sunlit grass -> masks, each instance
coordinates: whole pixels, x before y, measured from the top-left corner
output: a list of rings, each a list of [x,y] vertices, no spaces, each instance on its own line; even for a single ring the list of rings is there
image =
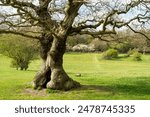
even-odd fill
[[[65,92],[63,91],[55,91],[51,90],[43,91],[36,91],[32,90],[31,85],[32,79],[33,81],[34,76],[40,67],[40,60],[36,60],[31,63],[29,69],[26,71],[18,71],[14,68],[10,68],[10,59],[4,56],[0,55],[0,99],[150,99],[150,55],[145,55],[142,57],[143,61],[137,62],[132,60],[132,58],[121,58],[114,60],[101,60],[100,54],[96,53],[67,53],[64,57],[64,68],[71,78],[80,82],[83,86],[80,88]],[[80,73],[82,77],[76,77],[75,74]]]

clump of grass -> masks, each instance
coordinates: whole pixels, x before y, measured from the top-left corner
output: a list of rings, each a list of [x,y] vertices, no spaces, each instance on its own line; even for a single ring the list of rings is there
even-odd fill
[[[104,52],[103,51],[102,58],[102,59],[109,60],[114,59],[112,58],[117,58],[118,56],[118,51],[114,49],[110,49],[108,50]]]
[[[142,55],[138,50],[134,49],[131,50],[129,50],[127,54],[126,53],[125,57],[132,57],[132,60],[135,61],[142,61],[142,57],[141,59]]]
[[[142,55],[142,54],[138,52],[134,52],[136,53],[133,53],[133,60],[136,61],[142,61],[142,57],[141,59]]]
[[[130,49],[127,53],[127,55],[125,56],[129,57],[135,53],[139,51],[136,49]]]
[[[59,93],[60,91],[59,90],[47,89],[46,92],[49,93]]]

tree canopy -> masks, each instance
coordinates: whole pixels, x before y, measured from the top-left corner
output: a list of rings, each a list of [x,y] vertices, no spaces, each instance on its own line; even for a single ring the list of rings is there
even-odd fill
[[[80,0],[0,0],[0,4],[1,8],[0,13],[0,33],[12,33],[33,38],[39,39],[42,32],[43,24],[47,32],[52,34],[57,35],[58,30],[62,30],[62,28],[69,29],[68,35],[81,34],[87,34],[91,35],[95,37],[99,37],[105,34],[116,34],[118,29],[122,27],[127,27],[136,33],[140,33],[137,29],[145,28],[149,27],[150,11],[150,0],[123,0],[125,1],[119,0]],[[41,17],[42,14],[45,14],[45,17]],[[47,9],[44,12],[43,9]],[[146,39],[147,38],[145,34]]]

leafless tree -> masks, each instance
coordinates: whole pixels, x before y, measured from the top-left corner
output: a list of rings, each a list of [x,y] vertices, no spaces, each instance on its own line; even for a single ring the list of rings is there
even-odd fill
[[[41,45],[41,56],[43,63],[41,70],[37,74],[34,79],[34,88],[45,87],[53,89],[63,90],[67,90],[81,86],[79,83],[71,79],[64,70],[63,65],[63,56],[65,52],[66,46],[66,41],[68,36],[79,34],[87,34],[92,36],[96,38],[100,38],[104,35],[113,35],[117,34],[117,31],[123,27],[129,28],[131,30],[136,33],[140,33],[141,34],[148,39],[150,38],[137,30],[140,28],[137,26],[149,27],[150,19],[150,0],[124,0],[126,1],[118,0],[0,0],[0,33],[10,33],[24,36],[33,39],[38,39]]]

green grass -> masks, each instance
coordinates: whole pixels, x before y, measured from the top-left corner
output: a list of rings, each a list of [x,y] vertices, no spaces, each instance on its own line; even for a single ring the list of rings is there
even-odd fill
[[[4,56],[0,55],[0,99],[70,99],[80,99],[78,100],[87,99],[143,99],[150,99],[150,55],[145,55],[142,57],[143,61],[137,62],[132,60],[132,58],[124,58],[120,57],[119,59],[113,60],[100,60],[100,54],[92,53],[67,53],[64,57],[64,67],[69,76],[81,83],[83,86],[80,88],[69,91],[46,90],[42,91],[31,90],[31,82],[35,74],[40,67],[40,60],[36,60],[31,63],[28,71],[18,71],[13,68],[10,68],[10,59]],[[82,77],[76,77],[75,74],[77,73],[81,73]]]

